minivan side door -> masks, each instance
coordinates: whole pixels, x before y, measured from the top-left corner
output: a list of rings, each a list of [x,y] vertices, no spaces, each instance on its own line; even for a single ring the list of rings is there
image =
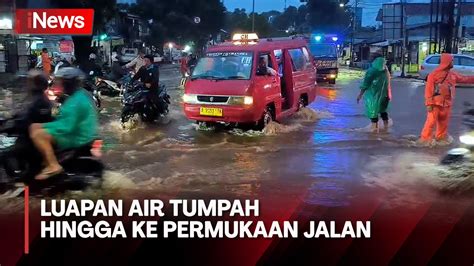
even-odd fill
[[[288,49],[288,51],[292,60],[293,68],[294,92],[295,95],[293,105],[294,106],[298,103],[300,95],[304,93],[310,93],[310,90],[314,89],[314,82],[310,75],[315,75],[313,66],[309,58],[305,54],[303,49],[307,49],[304,47],[299,47],[301,48]]]
[[[281,93],[280,78],[278,75],[278,70],[276,66],[276,62],[274,57],[272,53],[267,51],[257,53],[255,72],[255,81],[256,89],[259,98],[264,98],[264,105],[272,101],[275,105],[276,111],[281,110],[280,91]],[[269,71],[261,70],[259,69],[262,59],[265,65]]]

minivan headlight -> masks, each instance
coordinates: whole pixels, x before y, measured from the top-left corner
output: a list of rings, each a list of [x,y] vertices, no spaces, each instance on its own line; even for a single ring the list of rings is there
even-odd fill
[[[474,146],[474,136],[472,135],[466,135],[468,134],[460,136],[460,142],[466,145],[470,146]]]
[[[230,98],[229,96],[228,104],[231,105],[252,105],[253,103],[253,97],[251,96],[231,96]]]
[[[196,95],[188,94],[184,94],[183,97],[183,102],[189,104],[193,104],[197,103],[197,97]]]

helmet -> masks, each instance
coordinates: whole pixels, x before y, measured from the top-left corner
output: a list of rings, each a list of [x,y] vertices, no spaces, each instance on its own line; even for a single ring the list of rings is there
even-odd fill
[[[92,52],[89,56],[90,61],[91,60],[94,60],[98,57],[93,53]]]
[[[80,70],[78,68],[70,67],[66,67],[59,69],[55,76],[57,78],[59,78],[65,80],[80,80],[84,78],[84,73]]]
[[[62,80],[62,84],[63,88],[65,94],[71,95],[75,90],[77,90],[85,76],[84,75],[82,71],[77,68],[71,67],[66,67],[58,70],[57,75],[56,73],[56,78]]]

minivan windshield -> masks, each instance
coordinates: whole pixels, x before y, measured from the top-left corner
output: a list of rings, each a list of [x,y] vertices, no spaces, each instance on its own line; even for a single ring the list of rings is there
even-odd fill
[[[253,60],[253,52],[212,52],[205,54],[205,57],[200,58],[196,66],[193,71],[191,78],[192,80],[199,79],[226,80],[250,80]]]
[[[310,46],[311,53],[316,57],[337,57],[337,50],[335,45],[333,44],[313,43],[311,43]]]

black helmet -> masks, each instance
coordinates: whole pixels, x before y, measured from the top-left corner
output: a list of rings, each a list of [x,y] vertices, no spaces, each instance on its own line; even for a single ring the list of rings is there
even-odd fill
[[[30,83],[31,89],[34,92],[43,92],[47,89],[48,85],[48,79],[44,73],[40,71],[36,70],[32,70],[28,72],[28,79]]]
[[[146,55],[143,57],[149,59],[152,64],[154,63],[154,56],[152,55]]]

